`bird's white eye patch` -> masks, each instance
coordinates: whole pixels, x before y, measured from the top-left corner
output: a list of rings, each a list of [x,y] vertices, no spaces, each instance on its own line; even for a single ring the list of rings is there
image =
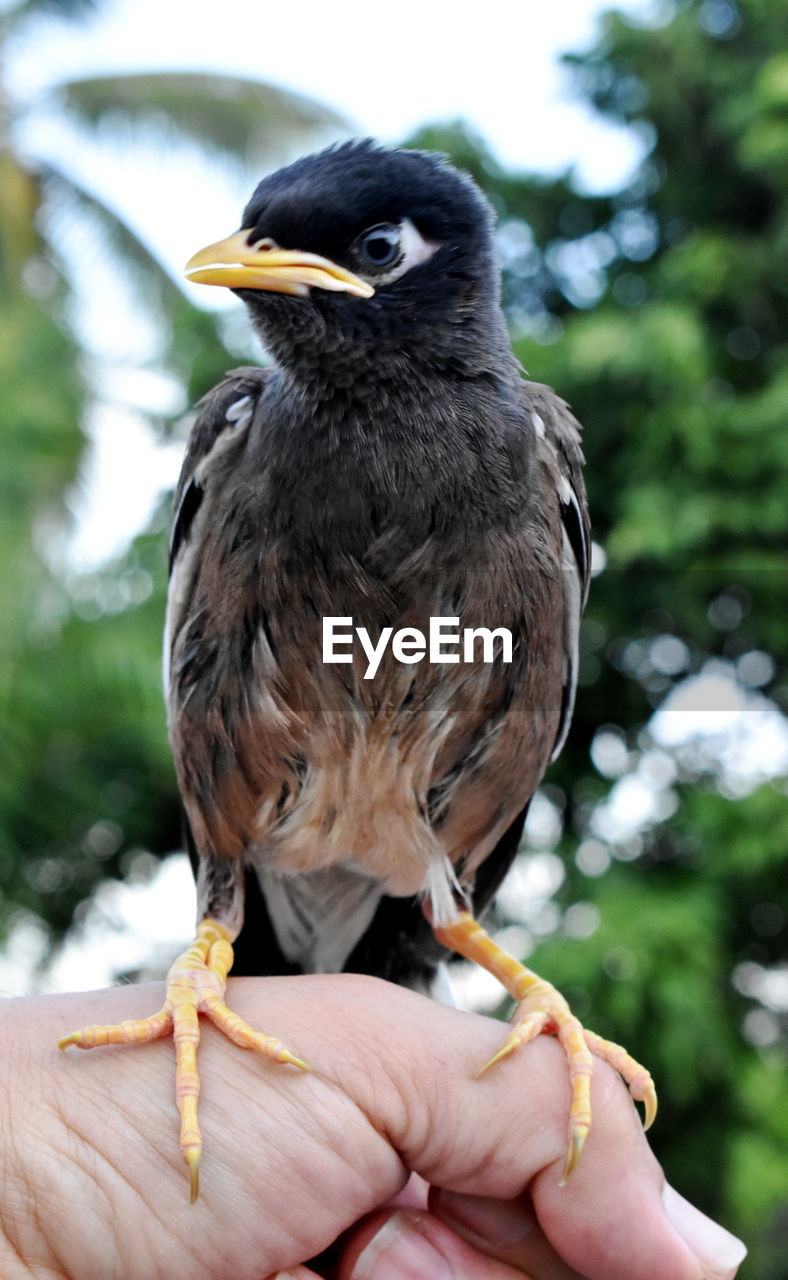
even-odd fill
[[[401,224],[401,246],[403,251],[402,270],[407,270],[430,259],[439,247],[441,243],[426,240],[409,218],[404,218]]]
[[[407,271],[431,258],[440,246],[439,242],[427,241],[409,218],[404,218],[399,224],[385,223],[370,227],[359,236],[355,245],[355,254],[359,265],[358,274],[377,288],[399,278]]]

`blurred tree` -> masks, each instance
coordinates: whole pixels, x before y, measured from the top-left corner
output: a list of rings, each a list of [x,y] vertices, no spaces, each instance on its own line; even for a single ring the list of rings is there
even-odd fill
[[[342,123],[330,111],[307,99],[255,82],[220,75],[142,73],[58,83],[31,105],[0,91],[0,425],[4,462],[0,479],[0,725],[0,938],[24,911],[31,913],[58,939],[99,878],[128,870],[140,848],[165,852],[180,843],[179,813],[166,739],[160,689],[160,642],[165,586],[164,508],[157,514],[156,533],[138,538],[126,555],[90,574],[79,574],[64,552],[74,490],[86,452],[85,426],[98,400],[95,361],[84,347],[75,296],[81,273],[97,255],[109,259],[119,288],[127,280],[162,335],[160,365],[179,388],[183,406],[197,398],[235,363],[215,315],[196,310],[121,214],[87,186],[65,161],[42,160],[24,150],[21,127],[30,113],[55,112],[82,137],[115,138],[117,146],[140,141],[198,144],[209,162],[259,167],[292,148],[309,149]],[[43,20],[86,20],[102,7],[101,0],[18,0],[0,12],[0,54],[6,67],[17,43]],[[63,235],[75,226],[84,234],[76,260]],[[153,425],[166,434],[173,422],[161,417]]]
[[[563,909],[559,926],[533,950],[530,963],[559,983],[582,1017],[650,1064],[662,1093],[653,1144],[673,1182],[745,1236],[752,1252],[740,1275],[772,1280],[788,1276],[788,1110],[785,1105],[788,896],[788,810],[785,773],[788,609],[784,520],[788,487],[788,343],[788,9],[761,0],[679,0],[660,9],[661,26],[637,25],[611,12],[592,51],[569,59],[581,93],[606,115],[639,131],[645,156],[628,187],[607,198],[575,191],[570,174],[556,182],[507,174],[463,127],[423,130],[412,142],[448,151],[475,174],[498,206],[505,302],[521,359],[533,376],[559,387],[586,426],[584,441],[594,534],[605,550],[607,568],[594,580],[585,628],[581,689],[569,743],[544,788],[555,818],[549,844],[563,853],[568,873],[556,898]],[[738,742],[723,731],[697,742],[663,737],[666,722],[651,713],[674,694],[689,706],[722,713],[722,698],[742,706]],[[757,742],[772,726],[772,760],[755,761]],[[626,799],[643,807],[639,823],[621,822]]]

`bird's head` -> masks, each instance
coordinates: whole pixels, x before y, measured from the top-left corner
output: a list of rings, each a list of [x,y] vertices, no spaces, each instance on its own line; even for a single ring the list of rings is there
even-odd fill
[[[348,378],[360,359],[374,360],[377,373],[417,361],[431,368],[456,367],[459,372],[481,368],[501,341],[503,328],[498,305],[499,287],[492,237],[492,210],[477,186],[438,155],[426,152],[384,149],[369,140],[342,144],[303,158],[263,179],[246,206],[239,232],[198,252],[185,267],[190,281],[228,286],[241,296],[262,339],[276,361],[296,373]]]

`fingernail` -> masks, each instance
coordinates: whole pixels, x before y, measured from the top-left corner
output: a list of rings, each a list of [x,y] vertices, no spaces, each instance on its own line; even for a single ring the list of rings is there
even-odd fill
[[[472,1233],[486,1243],[504,1246],[517,1244],[530,1234],[536,1223],[536,1216],[529,1201],[522,1199],[504,1201],[486,1197],[441,1191],[434,1195],[430,1206],[435,1215],[448,1224]]]
[[[438,1252],[418,1226],[424,1215],[397,1212],[389,1218],[360,1254],[352,1272],[352,1280],[457,1280],[456,1273],[445,1257]]]
[[[662,1196],[666,1214],[673,1227],[702,1264],[706,1280],[732,1280],[739,1266],[747,1254],[746,1246],[737,1238],[698,1210],[671,1187],[666,1184]]]

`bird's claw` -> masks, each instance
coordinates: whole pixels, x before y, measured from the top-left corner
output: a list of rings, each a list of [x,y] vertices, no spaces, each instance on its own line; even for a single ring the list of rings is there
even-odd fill
[[[592,1053],[607,1062],[624,1079],[634,1100],[644,1104],[644,1128],[649,1129],[657,1114],[657,1098],[651,1075],[620,1046],[584,1029],[572,1013],[563,997],[541,979],[537,979],[532,993],[525,997],[516,1017],[516,1021],[503,1045],[482,1067],[476,1078],[541,1032],[553,1032],[559,1039],[568,1062],[572,1092],[567,1147],[560,1183],[563,1187],[577,1166],[591,1126],[590,1081],[593,1069]],[[536,1010],[532,1006],[537,1002],[541,1007]]]
[[[188,1166],[190,1182],[190,1203],[194,1203],[197,1199],[199,1194],[199,1166],[201,1153],[201,1149],[190,1149],[183,1152],[184,1158]]]
[[[228,931],[216,921],[207,918],[199,924],[195,941],[175,962],[168,973],[165,1005],[152,1018],[113,1025],[86,1027],[62,1037],[58,1043],[61,1049],[73,1046],[85,1049],[108,1044],[146,1043],[172,1033],[176,1051],[176,1099],[181,1121],[180,1136],[181,1152],[189,1170],[191,1203],[196,1200],[199,1190],[199,1167],[202,1143],[197,1114],[200,1083],[196,1055],[200,1037],[198,1013],[204,1013],[223,1034],[240,1047],[253,1050],[279,1063],[291,1065],[308,1072],[308,1065],[277,1039],[254,1030],[223,1002],[227,976],[234,956]]]
[[[585,1141],[586,1133],[572,1132],[570,1124],[570,1136],[568,1142],[563,1169],[559,1182],[559,1186],[565,1186],[569,1178],[577,1167]]]
[[[529,1042],[544,1030],[548,1019],[548,1014],[544,1012],[531,1012],[511,1029],[505,1042],[499,1049],[480,1069],[476,1075],[477,1080],[497,1063],[512,1054],[517,1048]]]
[[[583,1034],[588,1047],[593,1054],[607,1062],[625,1081],[634,1100],[642,1103],[644,1107],[644,1130],[648,1130],[656,1118],[658,1106],[656,1090],[650,1073],[628,1054],[622,1046],[605,1039],[584,1028]]]
[[[479,1070],[477,1078],[541,1033],[553,1034],[558,1038],[568,1063],[572,1096],[568,1129],[568,1143],[561,1179],[563,1186],[576,1168],[591,1125],[590,1082],[593,1069],[593,1054],[609,1063],[624,1079],[634,1099],[644,1103],[646,1130],[653,1123],[657,1109],[656,1092],[650,1074],[621,1047],[583,1028],[560,992],[503,950],[468,911],[460,911],[452,920],[433,928],[437,939],[466,958],[479,964],[500,981],[517,1003],[513,1024],[503,1045]]]

